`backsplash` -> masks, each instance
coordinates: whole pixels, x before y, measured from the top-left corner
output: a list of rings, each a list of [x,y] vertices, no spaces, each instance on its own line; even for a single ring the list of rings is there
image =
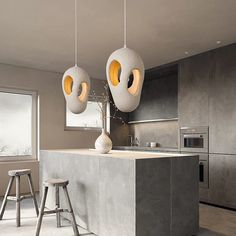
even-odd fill
[[[156,142],[158,146],[163,147],[178,148],[178,122],[179,121],[176,120],[172,121],[163,121],[144,123],[130,124],[129,127],[129,131],[131,135],[139,140],[139,145],[141,146],[145,146],[147,141],[148,142]]]

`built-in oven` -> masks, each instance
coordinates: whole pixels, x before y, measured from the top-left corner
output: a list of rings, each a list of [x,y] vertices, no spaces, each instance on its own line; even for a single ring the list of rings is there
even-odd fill
[[[208,127],[182,127],[180,130],[180,147],[181,151],[192,152],[208,153],[209,148],[208,139],[209,134]]]
[[[208,139],[209,133],[209,128],[207,127],[182,127],[180,130],[180,149],[182,153],[187,153],[194,154],[199,156],[199,186],[202,188],[209,188],[209,143]]]

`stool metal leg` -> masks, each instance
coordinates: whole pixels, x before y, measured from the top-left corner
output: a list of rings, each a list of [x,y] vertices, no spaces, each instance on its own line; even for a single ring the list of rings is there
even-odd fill
[[[31,174],[26,175],[28,176],[28,180],[31,193],[31,195],[32,195],[35,208],[36,213],[38,217],[39,211],[38,206],[35,194],[34,187],[33,188],[33,183],[32,179]]]
[[[59,186],[56,186],[55,189],[55,196],[56,210],[60,208],[60,203],[59,190]],[[61,227],[61,220],[60,213],[58,212],[56,213],[57,227]]]
[[[43,219],[45,205],[48,191],[48,187],[46,186],[45,185],[44,190],[43,196],[40,209],[37,223],[36,228],[36,232],[35,236],[39,236],[42,222],[42,217]]]
[[[13,183],[15,177],[13,176],[12,176],[9,181],[8,185],[4,198],[1,208],[0,213],[0,220],[2,220],[5,210],[7,202],[7,197],[9,196]]]
[[[20,219],[20,176],[16,176],[16,223],[17,227],[20,227],[20,222],[21,224]]]
[[[67,204],[68,204],[69,213],[71,214],[71,221],[74,232],[74,234],[75,236],[79,236],[79,232],[77,227],[75,218],[73,210],[69,196],[67,189],[67,188],[65,185],[63,188]]]

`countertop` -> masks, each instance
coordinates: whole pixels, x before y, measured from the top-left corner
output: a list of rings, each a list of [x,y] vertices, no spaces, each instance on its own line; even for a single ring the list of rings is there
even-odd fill
[[[42,150],[42,152],[53,152],[65,154],[79,155],[89,157],[99,157],[116,158],[129,159],[133,160],[138,159],[144,159],[163,158],[170,158],[195,156],[196,155],[184,154],[175,153],[167,152],[151,152],[143,151],[123,150],[112,150],[107,154],[100,154],[94,149],[56,149],[54,150]]]

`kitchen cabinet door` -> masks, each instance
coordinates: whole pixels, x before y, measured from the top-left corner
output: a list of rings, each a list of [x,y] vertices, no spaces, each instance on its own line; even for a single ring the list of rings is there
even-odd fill
[[[209,111],[210,135],[209,141],[210,149],[210,153],[217,153],[236,154],[236,43],[227,47],[221,48],[214,51],[215,71],[215,75],[211,78],[210,83]]]
[[[215,204],[236,209],[236,155],[226,155],[210,154],[209,163],[209,179],[208,202],[214,204]]]
[[[179,73],[179,94],[178,98],[179,102],[179,122],[180,126],[208,126],[208,114],[209,112],[208,107],[208,103],[209,79],[212,74],[212,53],[208,52],[208,53],[201,54],[196,56],[185,59],[180,62]]]

